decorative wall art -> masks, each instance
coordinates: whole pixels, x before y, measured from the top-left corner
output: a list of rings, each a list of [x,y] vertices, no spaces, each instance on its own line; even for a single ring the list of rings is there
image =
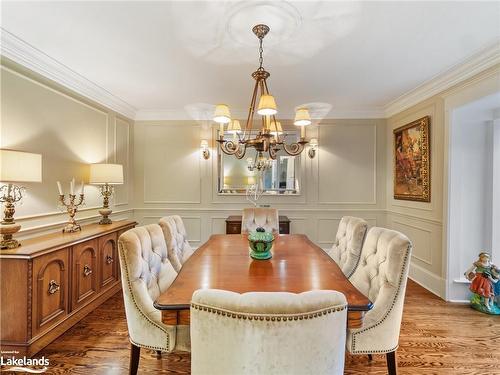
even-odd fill
[[[426,116],[394,130],[394,198],[397,199],[417,201],[430,202],[430,132],[430,117]]]

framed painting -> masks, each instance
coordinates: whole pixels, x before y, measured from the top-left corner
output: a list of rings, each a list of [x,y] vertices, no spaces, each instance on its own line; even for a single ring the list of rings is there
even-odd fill
[[[409,200],[413,201],[430,202],[431,197],[430,190],[430,116],[426,116],[394,130],[394,199]]]

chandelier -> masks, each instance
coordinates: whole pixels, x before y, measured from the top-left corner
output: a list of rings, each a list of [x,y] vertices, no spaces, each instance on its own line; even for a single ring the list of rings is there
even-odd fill
[[[308,109],[303,107],[296,109],[294,125],[301,127],[300,141],[288,144],[285,139],[287,134],[283,132],[280,122],[276,120],[277,108],[274,97],[269,92],[267,81],[270,75],[263,67],[263,39],[271,29],[266,25],[260,24],[253,27],[252,30],[259,40],[259,68],[252,73],[255,83],[245,126],[243,132],[238,120],[232,120],[229,108],[226,104],[217,104],[215,110],[213,120],[219,124],[220,128],[218,142],[221,150],[226,154],[232,155],[241,160],[245,155],[247,148],[252,147],[257,151],[254,163],[249,163],[249,169],[255,168],[259,170],[268,168],[270,160],[263,154],[267,153],[270,159],[275,160],[278,151],[283,150],[289,155],[294,156],[299,155],[309,141],[305,139],[305,126],[310,125],[311,121]],[[255,112],[261,116],[262,124],[256,135],[252,130]],[[227,132],[234,135],[232,139],[224,139],[224,124],[228,124]]]

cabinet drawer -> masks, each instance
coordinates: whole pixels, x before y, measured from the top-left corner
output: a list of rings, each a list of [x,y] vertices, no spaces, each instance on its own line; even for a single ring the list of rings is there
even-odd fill
[[[100,272],[99,283],[101,288],[106,288],[112,286],[115,282],[119,280],[118,267],[117,235],[116,232],[104,236],[99,238],[99,252]]]
[[[94,297],[99,292],[98,275],[98,255],[97,238],[89,241],[84,242],[74,245],[72,249],[72,289],[71,308],[73,311]]]
[[[32,335],[35,336],[40,333],[47,330],[52,326],[65,318],[68,313],[69,307],[68,299],[69,293],[69,275],[68,271],[69,261],[69,250],[66,248],[33,259],[33,295],[32,318]]]

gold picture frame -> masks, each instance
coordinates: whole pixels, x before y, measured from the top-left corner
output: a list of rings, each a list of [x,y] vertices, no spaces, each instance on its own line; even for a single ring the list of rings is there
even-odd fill
[[[430,155],[430,116],[426,116],[394,130],[393,159],[394,199],[424,202],[431,202]]]

